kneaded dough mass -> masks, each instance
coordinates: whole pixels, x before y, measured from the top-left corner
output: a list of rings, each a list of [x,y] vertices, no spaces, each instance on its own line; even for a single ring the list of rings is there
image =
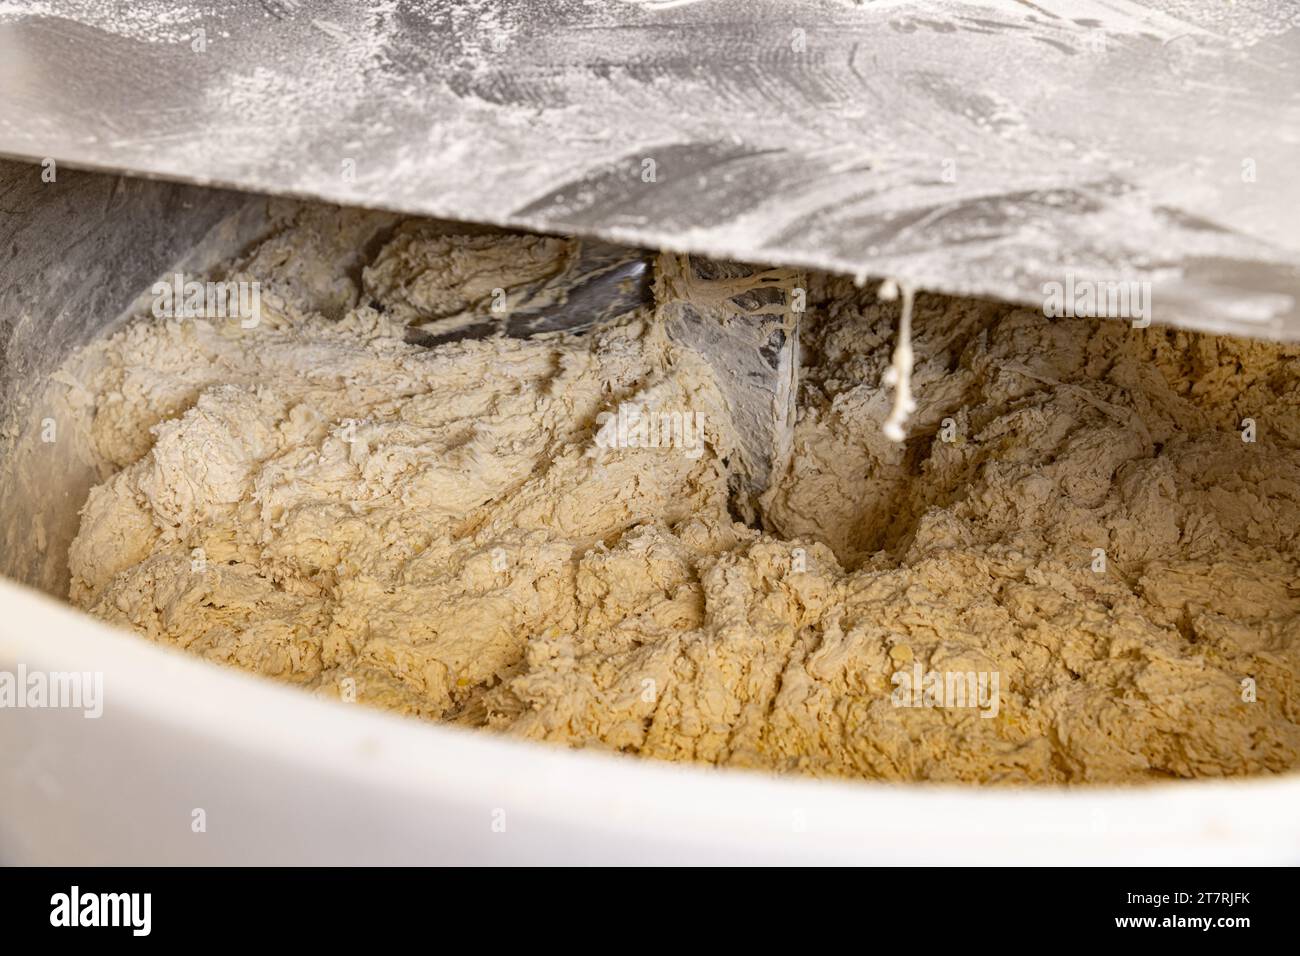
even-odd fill
[[[881,433],[893,399],[881,380],[889,366],[899,308],[843,279],[810,276],[794,449],[749,527],[729,511],[730,422],[708,364],[661,333],[650,309],[587,335],[462,341],[427,349],[404,342],[406,324],[485,308],[493,292],[545,276],[563,258],[563,241],[478,234],[457,239],[408,222],[364,255],[377,224],[368,214],[312,208],[230,270],[230,277],[261,282],[262,322],[140,318],[92,347],[78,391],[95,403],[93,439],[106,479],[90,493],[69,558],[74,603],[157,642],[362,704],[558,743],[674,760],[863,779],[1035,783],[1126,782],[1288,771],[1300,758],[1300,349],[1085,318],[1054,321],[1027,309],[921,295],[914,306],[915,410],[901,444]],[[703,413],[704,450],[598,444],[598,417],[623,405]],[[897,673],[997,673],[998,708],[896,705]]]

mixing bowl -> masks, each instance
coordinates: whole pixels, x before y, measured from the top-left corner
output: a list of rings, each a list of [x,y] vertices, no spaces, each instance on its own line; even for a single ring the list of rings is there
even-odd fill
[[[4,257],[0,269],[0,673],[74,673],[102,676],[102,713],[93,717],[83,708],[0,708],[0,861],[8,863],[183,863],[866,862],[888,864],[978,863],[1300,863],[1300,777],[1069,790],[950,787],[833,782],[637,761],[630,757],[568,751],[394,716],[312,696],[153,645],[74,610],[61,599],[67,587],[66,552],[94,474],[82,440],[94,402],[86,403],[83,420],[56,419],[52,442],[43,408],[45,384],[70,353],[136,309],[158,276],[219,261],[266,232],[274,199],[219,190],[61,171],[56,184],[42,182],[40,166],[0,163]]]

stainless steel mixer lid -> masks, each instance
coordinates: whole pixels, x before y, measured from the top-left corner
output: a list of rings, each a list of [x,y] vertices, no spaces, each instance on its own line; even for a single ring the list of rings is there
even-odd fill
[[[1148,281],[1157,322],[1300,339],[1300,6],[1289,0],[914,0],[387,0],[380,2],[266,0],[213,7],[176,0],[34,0],[29,5],[0,4],[0,153],[14,157],[571,234],[746,260],[898,278],[923,288],[1043,304],[1045,283]]]

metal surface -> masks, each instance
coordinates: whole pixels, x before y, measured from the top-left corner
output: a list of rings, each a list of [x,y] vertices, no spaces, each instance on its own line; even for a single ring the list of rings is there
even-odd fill
[[[876,0],[395,0],[374,4],[265,0],[210,8],[179,1],[36,0],[0,5],[0,153],[141,174],[606,239],[737,259],[895,277],[924,288],[1041,303],[1045,281],[1151,281],[1154,317],[1196,327],[1300,339],[1300,5],[1285,0]]]
[[[601,322],[614,319],[634,309],[653,305],[653,254],[595,240],[577,240],[577,248],[561,273],[535,283],[521,292],[521,301],[496,315],[489,308],[468,325],[460,315],[410,326],[406,338],[409,343],[430,347],[455,340],[484,338],[500,334],[519,339],[553,331],[584,332]]]
[[[79,526],[79,512],[91,486],[105,477],[98,471],[88,430],[95,408],[91,400],[73,417],[48,400],[44,384],[72,352],[141,307],[152,283],[161,275],[176,271],[204,272],[274,229],[266,198],[227,191],[68,171],[60,173],[55,182],[42,182],[38,168],[0,160],[0,376],[0,573],[62,597],[67,589],[67,550]],[[53,416],[59,439],[50,442],[41,433],[47,416]]]
[[[796,270],[759,268],[749,265],[668,254],[659,257],[656,286],[657,309],[668,337],[694,351],[710,365],[739,443],[729,462],[731,511],[751,525],[759,520],[761,496],[768,486],[773,473],[781,473],[793,450],[799,359],[799,320],[802,307],[796,304],[794,290],[806,286],[806,278]]]
[[[503,289],[499,306],[485,301],[462,313],[407,327],[406,341],[430,347],[452,341],[501,335],[520,338],[561,330],[579,334],[637,308],[657,308],[669,338],[688,347],[712,369],[739,442],[731,468],[731,509],[750,523],[757,518],[759,498],[792,448],[798,359],[798,316],[791,306],[791,290],[807,284],[799,273],[669,254],[659,256],[597,240],[578,239],[562,270],[519,291],[517,303],[509,307]]]

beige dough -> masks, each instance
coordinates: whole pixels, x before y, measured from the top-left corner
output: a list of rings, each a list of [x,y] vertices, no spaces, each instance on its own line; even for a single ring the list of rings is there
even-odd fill
[[[1127,782],[1287,771],[1300,760],[1300,349],[1093,320],[1049,320],[1034,311],[918,295],[913,323],[915,409],[901,444],[883,435],[897,308],[842,280],[814,276],[803,323],[804,365],[793,457],[763,501],[762,531],[734,522],[728,511],[728,457],[736,443],[707,365],[657,334],[649,313],[587,337],[468,341],[428,350],[404,344],[404,323],[481,308],[490,291],[551,273],[563,251],[556,240],[428,237],[419,224],[403,226],[365,270],[343,269],[322,249],[361,248],[367,217],[315,209],[233,271],[264,283],[262,325],[142,318],[96,346],[84,387],[99,398],[93,433],[107,479],[92,491],[70,557],[74,603],[151,639],[327,694],[412,714],[559,743],[667,759],[866,779],[1025,783]],[[598,446],[598,416],[623,404],[703,414],[706,449]],[[997,673],[998,707],[894,706],[895,673]],[[1257,441],[1242,441],[1244,418],[1254,419]]]

